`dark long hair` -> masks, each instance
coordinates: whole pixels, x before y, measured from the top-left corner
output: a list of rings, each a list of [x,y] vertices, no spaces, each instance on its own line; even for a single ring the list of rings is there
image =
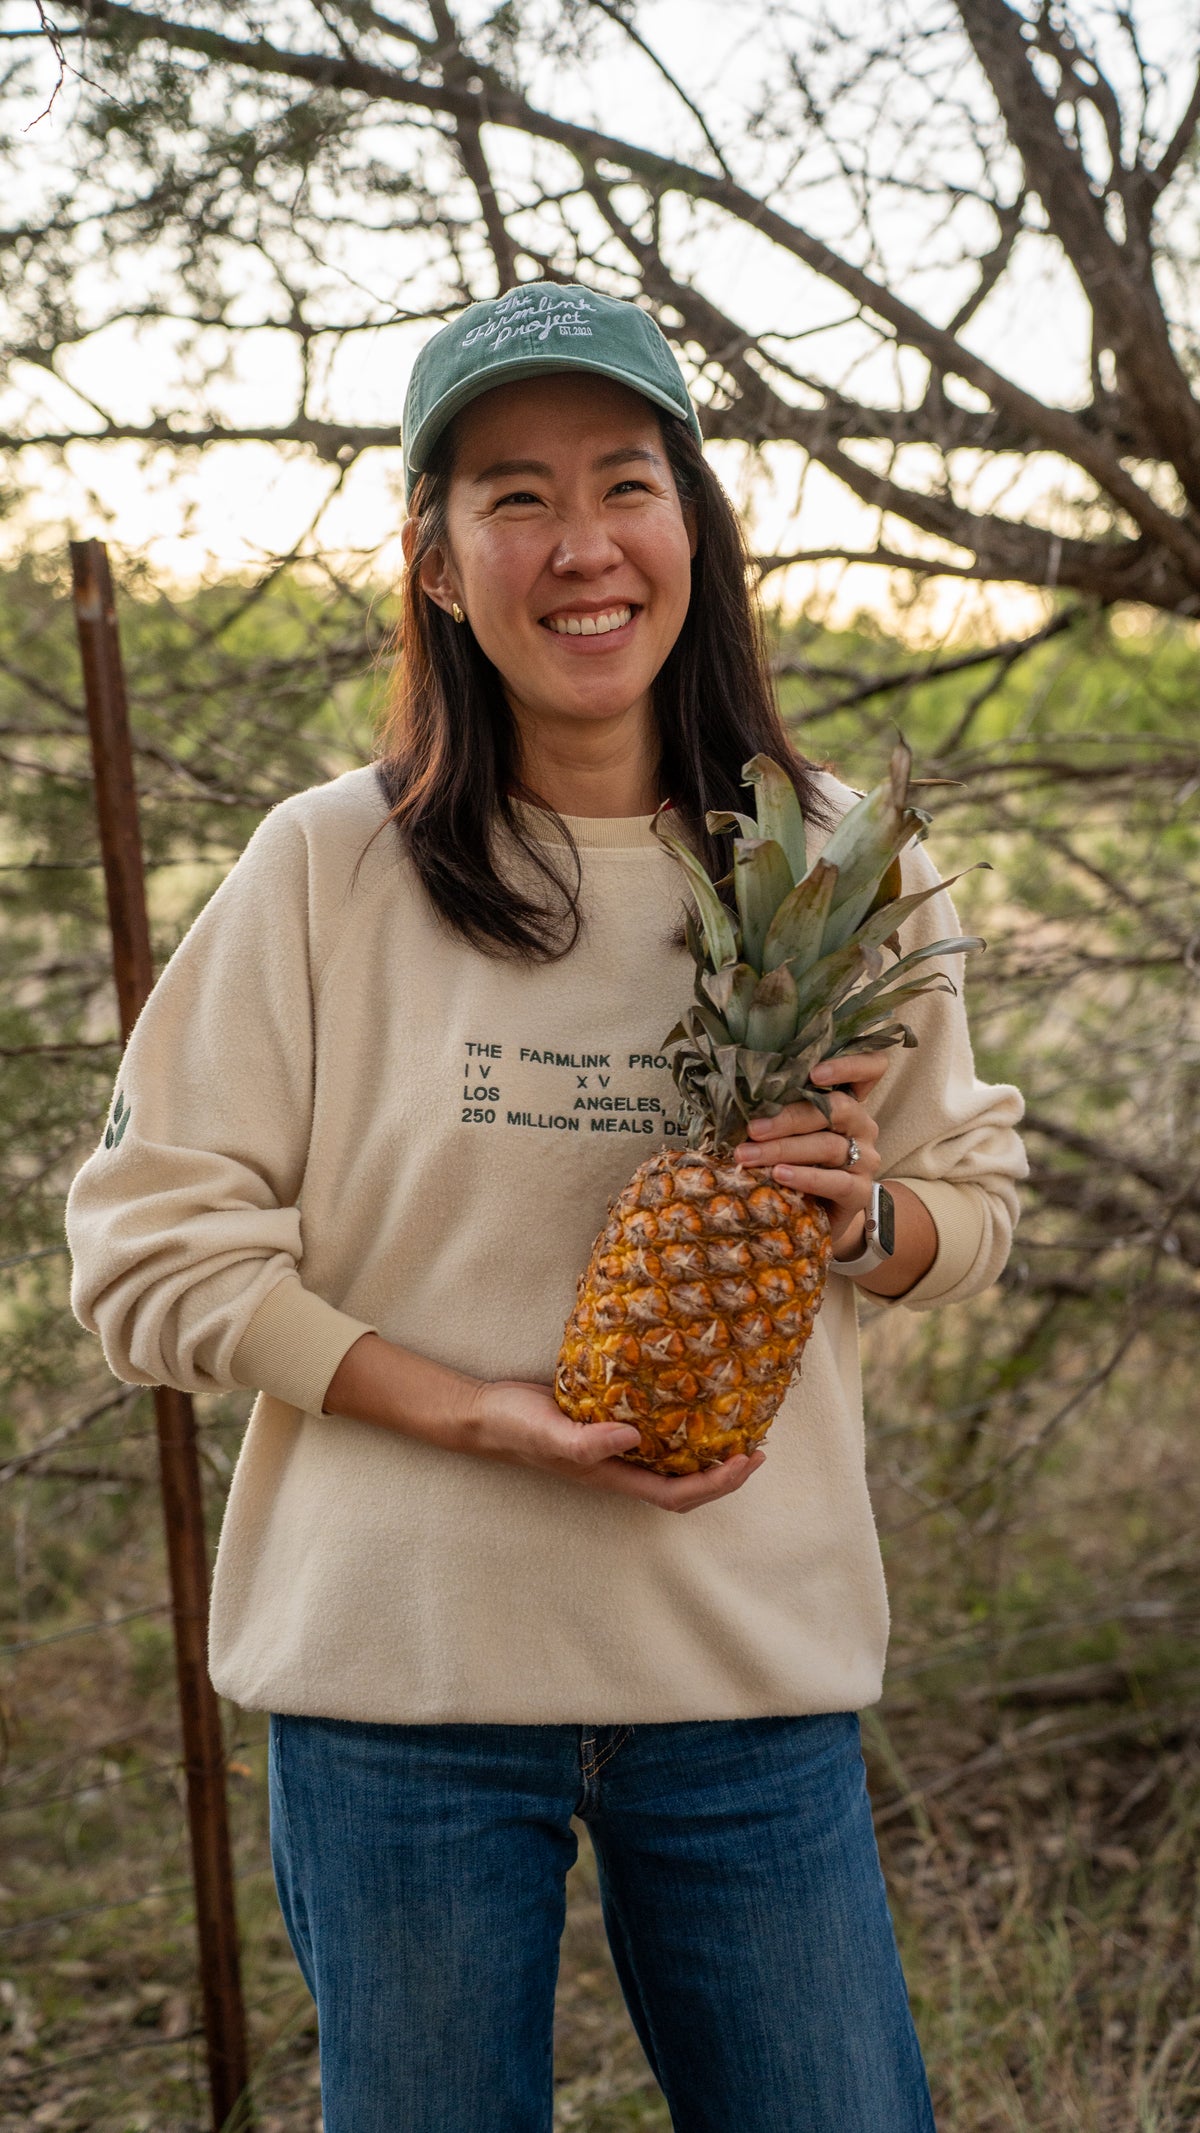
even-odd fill
[[[394,822],[434,908],[455,932],[482,951],[548,962],[567,954],[581,931],[579,854],[559,816],[546,810],[566,839],[566,872],[549,856],[565,849],[532,839],[513,804],[513,796],[545,806],[520,780],[518,730],[497,669],[483,654],[468,623],[459,626],[420,588],[421,567],[433,548],[445,545],[454,447],[451,423],[414,488],[411,509],[419,528],[403,586],[391,691],[378,723],[376,772],[389,812],[373,836]],[[680,825],[715,880],[728,873],[732,842],[706,831],[706,810],[746,806],[740,770],[759,751],[788,768],[807,819],[827,825],[830,818],[812,767],[789,742],[775,702],[757,596],[751,591],[747,551],[738,515],[684,422],[664,411],[659,416],[664,445],[682,507],[694,510],[698,537],[688,610],[679,636],[653,684],[653,705],[660,746],[660,789],[669,794]],[[546,902],[520,892],[494,862],[497,824],[513,836],[547,886]]]

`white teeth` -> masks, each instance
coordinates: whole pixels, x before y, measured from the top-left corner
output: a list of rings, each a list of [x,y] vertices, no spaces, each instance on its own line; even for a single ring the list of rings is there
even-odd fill
[[[628,606],[623,607],[597,615],[558,617],[547,618],[548,625],[556,634],[587,635],[604,634],[624,626],[632,617],[632,608]]]

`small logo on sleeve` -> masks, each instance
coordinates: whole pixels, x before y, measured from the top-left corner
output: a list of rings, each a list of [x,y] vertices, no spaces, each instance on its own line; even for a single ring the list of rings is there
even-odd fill
[[[113,1148],[120,1142],[129,1120],[130,1107],[125,1101],[122,1091],[117,1089],[111,1120],[106,1129],[104,1137],[104,1147]]]

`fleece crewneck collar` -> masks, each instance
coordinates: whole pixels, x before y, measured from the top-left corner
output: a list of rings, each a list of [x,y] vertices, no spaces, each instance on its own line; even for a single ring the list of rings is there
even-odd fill
[[[589,817],[565,814],[560,817],[578,848],[598,850],[664,850],[651,827],[652,816],[612,817]],[[536,841],[561,846],[565,841],[554,819],[547,811],[515,797],[512,804],[523,825]]]

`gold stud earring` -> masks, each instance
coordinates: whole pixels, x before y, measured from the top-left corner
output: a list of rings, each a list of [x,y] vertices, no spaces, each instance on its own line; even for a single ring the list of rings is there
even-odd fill
[[[454,621],[458,624],[462,624],[465,620],[465,613],[456,600],[451,605],[451,611]]]

